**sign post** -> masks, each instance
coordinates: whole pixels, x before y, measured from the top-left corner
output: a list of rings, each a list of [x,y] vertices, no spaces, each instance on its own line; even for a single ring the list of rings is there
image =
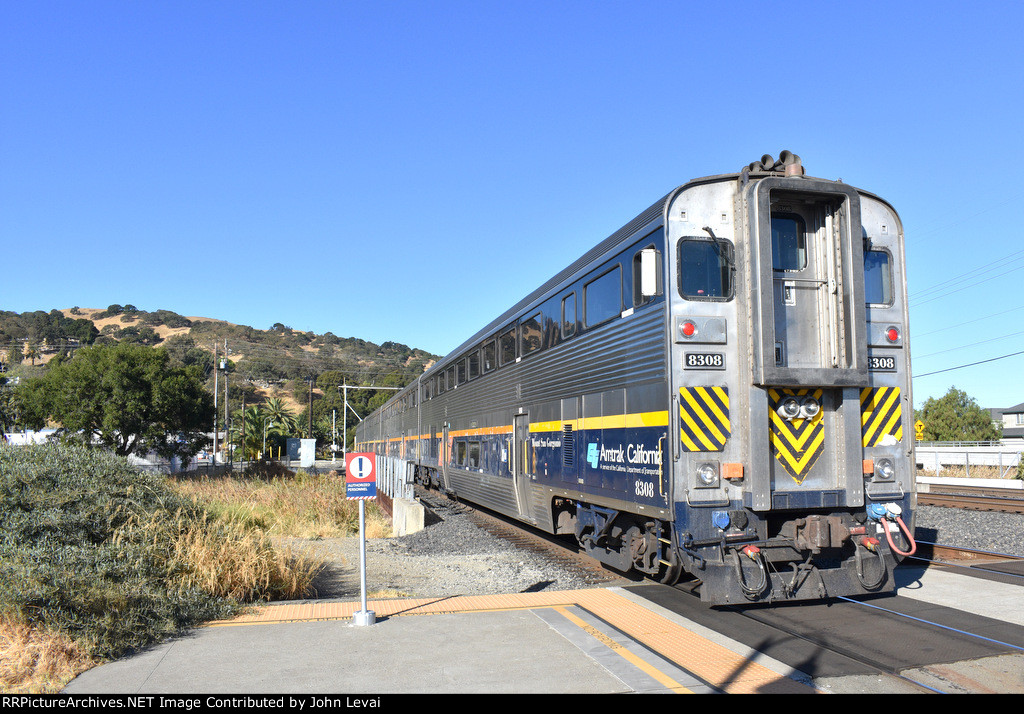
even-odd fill
[[[366,571],[365,528],[365,501],[376,497],[376,459],[374,453],[347,453],[345,457],[346,493],[347,500],[359,500],[360,558],[361,610],[353,614],[353,624],[361,626],[372,625],[375,621],[375,613],[367,610]]]

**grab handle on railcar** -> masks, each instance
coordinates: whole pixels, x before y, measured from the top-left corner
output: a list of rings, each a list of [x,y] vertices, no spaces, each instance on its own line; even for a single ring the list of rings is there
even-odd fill
[[[659,479],[660,496],[667,501],[665,482],[665,474],[664,451],[663,445],[667,437],[667,432],[659,438],[658,444],[659,466],[660,470]]]

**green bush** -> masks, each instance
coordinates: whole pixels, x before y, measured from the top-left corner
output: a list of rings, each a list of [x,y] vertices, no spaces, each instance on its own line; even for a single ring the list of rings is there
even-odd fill
[[[205,521],[206,513],[193,502],[171,492],[163,477],[143,474],[129,466],[125,459],[84,446],[68,445],[0,446],[0,613],[67,633],[97,657],[114,658],[205,621],[226,617],[237,611],[237,603],[182,584],[180,573],[184,566],[170,555],[182,527]]]

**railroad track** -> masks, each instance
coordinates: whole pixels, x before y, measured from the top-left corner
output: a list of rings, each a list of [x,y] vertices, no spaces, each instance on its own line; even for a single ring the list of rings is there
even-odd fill
[[[1024,513],[1024,492],[1018,489],[974,488],[964,486],[946,487],[931,485],[928,491],[918,491],[918,505],[956,508],[985,511],[1015,513]]]
[[[917,541],[918,551],[912,559],[929,562],[938,565],[966,565],[982,567],[986,565],[997,565],[1024,561],[1024,557],[1015,555],[997,553],[924,541]]]

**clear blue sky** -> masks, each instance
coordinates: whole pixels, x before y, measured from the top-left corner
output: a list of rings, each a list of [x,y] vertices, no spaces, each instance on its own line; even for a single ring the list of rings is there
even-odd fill
[[[1020,238],[1024,2],[791,2],[419,1],[183,2],[0,0],[0,309],[24,311],[123,304],[228,320],[266,330],[276,321],[303,330],[403,343],[444,355],[542,281],[671,189],[693,177],[736,171],[765,153],[794,150],[812,175],[842,180],[887,198],[900,212],[907,236],[914,368],[921,375],[1024,350],[1024,242]],[[1024,403],[1024,354],[914,380],[916,404],[955,385],[989,407]]]

